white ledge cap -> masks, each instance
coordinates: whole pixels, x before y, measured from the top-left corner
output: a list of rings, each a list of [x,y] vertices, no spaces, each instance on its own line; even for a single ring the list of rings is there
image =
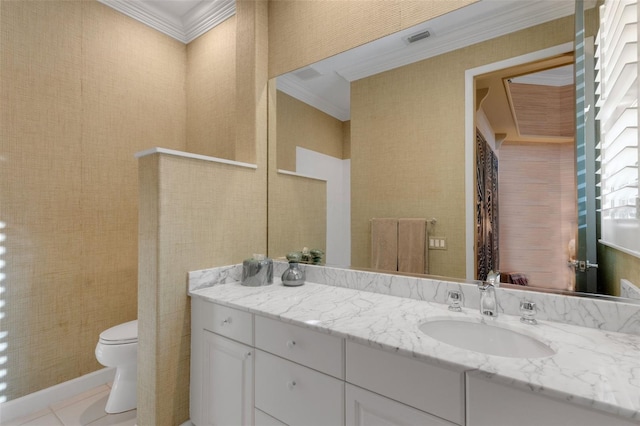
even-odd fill
[[[156,147],[133,154],[138,159],[149,155],[158,154],[164,154],[207,161],[231,165],[253,169],[257,169],[257,165],[225,159],[180,151],[157,147]]]

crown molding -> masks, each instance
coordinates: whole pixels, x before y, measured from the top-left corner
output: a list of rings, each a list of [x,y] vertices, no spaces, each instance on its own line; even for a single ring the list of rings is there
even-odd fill
[[[147,3],[127,0],[97,0],[100,2],[144,24],[186,44],[235,14],[235,0],[225,0],[203,1],[180,18],[148,5]]]
[[[190,11],[183,17],[184,25],[185,43],[188,43],[221,23],[235,14],[236,10],[236,5],[235,0],[218,0],[210,2],[204,2]]]
[[[316,108],[325,113],[334,117],[341,121],[346,121],[350,119],[350,110],[342,108],[310,91],[303,85],[296,82],[294,77],[290,74],[277,77],[277,89],[295,98]]]
[[[399,50],[393,51],[353,65],[339,69],[336,72],[350,82],[415,62],[426,59],[527,28],[561,17],[572,15],[574,11],[574,3],[566,1],[545,2],[521,2],[513,3],[499,10],[493,10],[481,16],[471,15],[463,21],[459,22],[448,31],[439,31],[433,36]]]

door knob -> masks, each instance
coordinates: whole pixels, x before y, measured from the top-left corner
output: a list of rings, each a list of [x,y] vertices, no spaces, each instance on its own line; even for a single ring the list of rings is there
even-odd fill
[[[588,261],[569,260],[567,263],[569,267],[572,267],[576,269],[576,271],[583,272],[587,271],[587,270],[592,268],[597,269],[599,264],[595,263],[591,263],[591,262],[587,260]]]

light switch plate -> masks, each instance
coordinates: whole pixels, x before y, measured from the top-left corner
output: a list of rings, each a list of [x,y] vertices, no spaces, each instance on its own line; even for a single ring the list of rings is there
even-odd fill
[[[430,236],[429,238],[428,247],[430,250],[446,250],[447,248],[446,239],[447,238],[443,237]]]

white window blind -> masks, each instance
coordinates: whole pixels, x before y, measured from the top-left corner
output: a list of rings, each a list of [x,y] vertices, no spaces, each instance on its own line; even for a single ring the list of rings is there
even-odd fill
[[[600,121],[600,142],[598,146],[600,150],[601,176],[601,235],[603,243],[640,257],[639,175],[638,122],[638,23],[637,0],[606,0],[600,9],[600,27],[596,42],[596,94],[598,98],[596,105],[599,109],[596,119]]]

